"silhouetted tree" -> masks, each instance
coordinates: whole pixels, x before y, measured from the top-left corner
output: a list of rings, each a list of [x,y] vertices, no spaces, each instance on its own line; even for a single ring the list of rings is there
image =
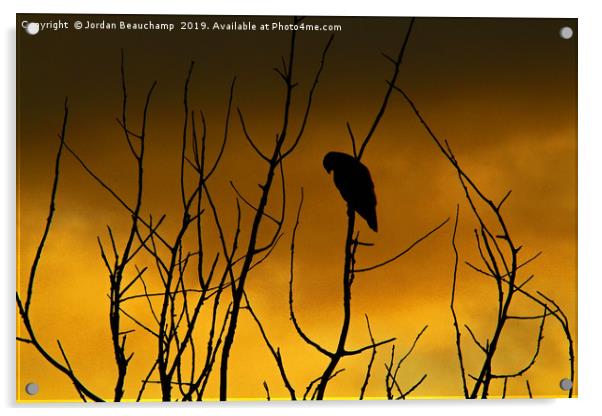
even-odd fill
[[[49,210],[41,240],[37,247],[27,282],[27,290],[23,298],[17,291],[16,300],[20,318],[26,333],[26,337],[17,336],[17,341],[32,345],[46,361],[69,378],[78,394],[83,401],[91,400],[96,401],[104,401],[101,397],[89,389],[76,374],[60,341],[57,338],[57,344],[59,348],[63,362],[59,361],[38,339],[36,335],[36,329],[31,321],[30,308],[33,297],[38,269],[42,256],[45,244],[51,229],[56,209],[56,199],[60,175],[60,169],[63,152],[65,145],[68,116],[68,102],[65,98],[63,123],[59,137],[60,141],[55,160],[53,181],[50,195]]]
[[[532,281],[533,274],[520,280],[519,275],[521,269],[540,256],[541,251],[524,259],[519,259],[523,246],[516,243],[510,232],[507,220],[502,212],[503,204],[507,201],[512,191],[507,192],[498,202],[487,196],[462,166],[454,154],[447,140],[442,141],[435,134],[407,93],[401,88],[391,83],[394,89],[402,95],[438,149],[454,168],[473,217],[478,225],[474,230],[476,248],[482,263],[480,267],[469,262],[465,263],[474,271],[493,280],[496,286],[497,296],[495,303],[497,311],[493,331],[485,342],[479,339],[466,323],[464,327],[477,347],[481,350],[483,356],[477,376],[470,374],[465,367],[461,338],[462,334],[455,309],[456,286],[458,267],[458,253],[455,243],[459,214],[457,209],[452,241],[455,258],[450,306],[456,335],[456,345],[464,396],[471,399],[481,398],[486,399],[490,394],[490,383],[495,380],[503,380],[503,397],[505,394],[507,381],[526,374],[535,363],[540,351],[544,327],[548,316],[555,318],[560,324],[567,340],[571,383],[574,383],[574,354],[572,337],[569,328],[568,319],[558,304],[540,291],[533,294],[525,289],[526,285]],[[508,323],[519,320],[540,320],[533,354],[524,366],[511,373],[501,374],[494,371],[493,364],[494,357],[503,353],[498,348],[504,330]],[[510,310],[516,295],[522,295],[534,302],[542,310],[529,315],[513,315]],[[527,381],[528,394],[532,397],[530,386]],[[568,397],[572,397],[573,386],[568,392]],[[468,378],[472,379],[474,384],[469,387]]]

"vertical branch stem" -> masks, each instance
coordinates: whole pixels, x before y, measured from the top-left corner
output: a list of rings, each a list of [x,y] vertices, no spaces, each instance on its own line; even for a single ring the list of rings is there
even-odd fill
[[[353,280],[353,269],[355,261],[354,239],[355,213],[354,209],[348,205],[347,214],[348,218],[345,245],[345,253],[343,275],[343,320],[336,350],[333,354],[329,356],[330,360],[320,379],[320,381],[316,389],[316,399],[321,400],[324,398],[326,387],[334,372],[338,363],[345,354],[345,346],[351,321],[351,288]],[[355,139],[347,122],[347,127],[352,139],[353,150],[357,160],[360,161],[367,146],[374,134],[386,110],[393,87],[398,77],[403,58],[409,39],[415,19],[412,17],[396,60],[393,60],[394,68],[380,107],[357,153],[355,147]]]
[[[36,251],[30,272],[27,284],[27,292],[24,302],[17,291],[16,296],[16,302],[21,320],[29,338],[26,342],[34,346],[36,349],[47,362],[67,376],[72,382],[77,392],[81,397],[82,395],[94,401],[100,402],[104,400],[90,390],[78,379],[69,363],[62,364],[49,354],[38,340],[35,331],[31,322],[29,314],[34,288],[34,284],[38,266],[42,255],[45,243],[50,231],[55,211],[55,204],[58,187],[60,172],[60,165],[63,148],[66,147],[65,139],[68,116],[68,101],[66,97],[64,104],[64,113],[61,131],[59,135],[60,143],[56,156],[55,162],[53,183],[50,197],[49,212],[42,237]],[[18,336],[18,340],[25,339]]]
[[[268,168],[264,183],[260,185],[261,195],[255,210],[255,214],[249,236],[247,247],[239,274],[238,283],[232,280],[233,298],[230,319],[224,340],[220,365],[219,399],[224,402],[227,398],[228,369],[230,354],[234,340],[247,277],[252,267],[255,255],[264,250],[268,250],[278,241],[277,232],[266,247],[258,248],[257,241],[260,228],[265,215],[266,208],[276,172],[282,165],[284,157],[292,152],[302,136],[310,109],[314,89],[318,82],[323,66],[326,52],[333,38],[328,41],[323,53],[321,64],[314,79],[299,132],[292,145],[286,152],[282,151],[289,134],[289,125],[293,90],[296,85],[293,80],[297,32],[293,31],[291,35],[288,61],[284,65],[283,71],[279,73],[284,80],[286,92],[283,107],[282,124],[270,157],[266,157],[262,153],[262,158],[267,162]],[[300,23],[301,18],[295,17],[294,24]],[[281,217],[278,227],[281,228],[284,217]]]
[[[59,135],[60,142],[55,161],[54,172],[54,176],[50,198],[49,211],[42,237],[37,247],[36,252],[30,271],[28,282],[24,308],[25,313],[29,315],[29,310],[33,294],[33,291],[37,268],[39,264],[46,240],[48,236],[55,213],[55,204],[58,187],[60,171],[60,165],[63,149],[65,145],[65,135],[68,118],[68,101],[65,97],[64,106],[64,113],[61,131]]]
[[[345,346],[351,320],[351,296],[353,257],[353,240],[355,220],[355,211],[350,207],[348,207],[347,216],[348,214],[347,231],[345,246],[345,257],[343,275],[343,321],[336,351],[330,358],[330,361],[322,375],[316,391],[316,399],[323,400],[327,385],[338,363],[345,353]]]
[[[456,346],[461,374],[464,398],[469,398],[468,388],[467,387],[466,374],[461,346],[461,334],[455,309],[455,298],[457,278],[458,262],[459,259],[457,247],[455,241],[459,217],[459,205],[456,206],[456,214],[452,238],[452,245],[454,253],[454,261],[453,278],[451,299],[450,306],[453,318],[453,323],[456,336]]]
[[[138,224],[142,202],[144,169],[143,165],[145,149],[147,115],[150,101],[156,82],[153,83],[148,92],[143,112],[141,131],[139,135],[135,135],[140,141],[138,153],[131,142],[132,138],[127,123],[127,89],[125,75],[125,65],[124,54],[122,49],[121,58],[122,96],[122,118],[120,124],[124,132],[125,137],[136,160],[137,176],[136,200],[132,214],[130,231],[120,260],[115,253],[115,268],[110,272],[110,304],[109,321],[111,330],[113,350],[117,367],[117,375],[114,390],[114,401],[119,402],[123,398],[125,379],[129,362],[132,356],[127,357],[125,351],[126,335],[121,333],[121,299],[124,293],[121,288],[126,267],[132,259],[130,255],[134,240],[139,233]],[[111,242],[116,253],[117,253],[112,235]]]

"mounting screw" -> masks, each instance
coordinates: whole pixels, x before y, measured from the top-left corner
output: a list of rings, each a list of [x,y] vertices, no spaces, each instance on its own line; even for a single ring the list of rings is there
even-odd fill
[[[571,39],[573,36],[573,30],[571,27],[567,26],[563,27],[562,27],[559,32],[561,38],[565,39],[566,40]]]
[[[32,396],[37,394],[39,392],[39,388],[38,384],[34,383],[29,383],[25,385],[25,390],[27,394]]]
[[[562,378],[564,379],[561,379],[559,384],[561,389],[565,391],[566,391],[570,390],[573,386],[573,384],[571,380],[566,378]]]

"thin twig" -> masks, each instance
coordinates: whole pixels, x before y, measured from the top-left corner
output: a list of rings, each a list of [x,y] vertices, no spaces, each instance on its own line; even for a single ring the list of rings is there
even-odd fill
[[[274,348],[268,338],[264,328],[259,319],[252,308],[249,302],[246,292],[244,295],[246,306],[248,310],[258,327],[265,343],[273,357],[277,365],[283,382],[286,388],[289,392],[291,400],[296,400],[296,396],[295,391],[290,382],[286,373],[283,362],[281,354],[279,349]],[[269,398],[269,391],[268,396]]]
[[[207,181],[211,177],[215,171],[223,155],[225,147],[227,142],[229,129],[229,122],[231,114],[232,103],[235,89],[236,81],[236,77],[234,77],[231,84],[230,89],[229,96],[226,113],[226,116],[224,124],[224,137],[220,149],[212,167],[208,170],[207,174],[203,177],[203,181]]]
[[[456,337],[456,347],[460,369],[464,396],[465,398],[469,397],[466,379],[466,371],[464,365],[464,361],[461,344],[461,334],[455,309],[455,300],[459,255],[455,241],[459,219],[459,204],[456,207],[456,213],[451,243],[454,253],[454,258],[453,279],[451,295],[450,308],[452,313],[454,330]]]
[[[481,344],[471,329],[466,323],[464,326],[467,330],[471,336],[472,339],[474,343],[478,346],[480,350],[486,354],[488,353],[488,351],[486,347]]]
[[[393,86],[396,82],[404,55],[415,20],[415,18],[411,18],[406,34],[398,55],[394,63],[394,71],[389,81],[388,80],[389,85],[384,96],[380,109],[379,109],[369,130],[360,147],[357,157],[358,161],[362,157],[366,147],[370,141],[386,110],[391,93],[393,90]]]
[[[407,396],[409,396],[414,390],[420,386],[427,377],[427,374],[424,374],[413,386],[404,393],[402,393],[398,399],[402,399],[405,400]]]
[[[305,342],[313,347],[324,355],[331,356],[333,353],[324,348],[316,342],[312,340],[304,333],[297,320],[294,310],[293,290],[294,270],[294,265],[295,245],[297,230],[300,222],[300,218],[304,197],[303,188],[301,188],[301,196],[297,212],[296,219],[292,234],[290,250],[291,253],[290,258],[290,268],[289,291],[289,316],[298,334]]]
[[[303,400],[307,400],[307,397],[311,391],[313,387],[314,386],[321,380],[322,376],[320,376],[310,381],[303,396]],[[331,380],[339,374],[346,370],[342,368],[333,373],[330,377],[330,381]],[[312,401],[316,396],[316,391],[315,389],[311,397]]]
[[[373,348],[370,360],[368,364],[365,377],[362,385],[360,391],[359,400],[363,400],[366,389],[368,385],[371,374],[371,371],[377,351],[376,345]],[[375,343],[374,337],[373,337],[368,316],[369,315],[365,314],[366,323],[371,342],[374,345]]]
[[[541,343],[543,339],[543,332],[546,318],[547,314],[547,307],[542,315],[542,316],[537,338],[536,343],[536,347],[533,355],[531,359],[527,365],[513,373],[500,375],[492,374],[491,377],[496,378],[502,378],[506,379],[520,376],[526,373],[535,363],[540,351]]]
[[[231,186],[237,195],[245,204],[251,208],[256,212],[257,212],[257,208],[250,202],[246,199],[236,187],[232,181],[229,181],[230,186]],[[263,215],[267,218],[274,222],[277,226],[281,223],[277,220],[271,215],[266,212],[263,212]]]
[[[247,141],[255,151],[259,157],[260,156],[264,161],[270,163],[270,158],[263,153],[254,142],[252,138],[250,136],[247,130],[243,115],[240,109],[238,107],[237,111],[244,135]]]
[[[64,113],[61,131],[59,135],[60,142],[58,150],[55,158],[54,175],[50,197],[49,211],[42,237],[37,247],[30,271],[28,282],[24,308],[25,314],[28,314],[33,294],[34,285],[37,269],[51,226],[55,212],[55,204],[60,174],[60,165],[63,149],[65,146],[65,136],[68,118],[69,109],[68,108],[68,99],[65,97],[64,106]]]
[[[314,78],[313,83],[309,91],[306,106],[298,133],[293,143],[290,148],[282,153],[280,160],[286,158],[289,154],[293,152],[298,145],[305,130],[312,105],[313,97],[317,86],[319,82],[320,76],[324,68],[328,51],[334,39],[334,34],[332,34],[323,49],[319,67]]]
[[[355,273],[361,273],[373,270],[379,268],[388,264],[396,260],[413,249],[414,247],[434,233],[446,224],[449,220],[449,218],[443,221],[443,222],[421,237],[413,242],[413,243],[398,254],[391,258],[387,260],[371,266],[363,268],[355,269]]]

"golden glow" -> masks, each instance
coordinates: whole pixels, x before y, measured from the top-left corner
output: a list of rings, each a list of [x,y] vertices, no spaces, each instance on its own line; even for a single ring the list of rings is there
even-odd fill
[[[142,33],[52,32],[33,37],[19,34],[18,213],[18,289],[22,294],[46,217],[64,95],[69,95],[70,118],[66,139],[82,158],[127,201],[133,201],[135,165],[115,118],[120,112],[119,48],[126,50],[130,126],[138,126],[146,90],[153,80],[159,81],[149,112],[143,216],[167,214],[161,233],[173,240],[180,220],[179,163],[182,129],[182,87],[190,60],[197,61],[190,92],[191,108],[204,111],[208,124],[208,158],[213,161],[221,139],[229,85],[234,74],[238,77],[234,103],[244,113],[247,127],[261,148],[268,149],[281,125],[283,89],[273,68],[287,52],[288,33]],[[513,191],[503,210],[524,260],[540,251],[544,254],[521,271],[520,279],[536,274],[528,288],[542,291],[563,307],[577,340],[577,234],[576,38],[568,42],[557,37],[562,20],[418,19],[411,37],[399,80],[436,133],[448,141],[466,170],[492,199],[500,200],[509,189]],[[381,100],[392,67],[379,53],[395,54],[406,30],[406,19],[313,18],[317,21],[341,21],[344,31],[335,36],[302,143],[285,163],[288,206],[283,238],[269,259],[251,272],[246,291],[273,344],[281,349],[285,365],[298,394],[323,371],[327,361],[298,337],[288,316],[289,247],[301,186],[305,196],[295,253],[295,308],[304,330],[326,347],[334,347],[342,315],[341,275],[346,221],[344,203],[320,163],[329,150],[352,152],[345,124],[348,120],[357,138],[364,136]],[[62,343],[79,378],[93,391],[110,400],[116,372],[108,322],[108,277],[99,254],[97,235],[107,243],[107,224],[123,244],[130,216],[79,167],[72,156],[64,154],[55,219],[41,260],[30,315],[41,343],[58,358],[57,338]],[[462,261],[479,262],[473,235],[475,224],[454,171],[434,145],[404,100],[395,93],[363,160],[370,169],[376,187],[379,234],[372,233],[360,218],[360,237],[375,244],[359,249],[358,266],[369,266],[392,256],[453,214],[460,202],[460,220],[457,241],[460,257],[457,303],[460,324],[468,324],[482,341],[493,331],[496,302],[495,282],[472,272]],[[462,392],[449,305],[453,263],[451,222],[398,261],[374,272],[359,275],[353,287],[350,349],[370,343],[363,314],[368,314],[376,340],[394,337],[398,357],[408,349],[417,333],[427,324],[428,329],[400,370],[402,387],[409,388],[425,373],[429,376],[410,398],[460,398]],[[229,399],[264,399],[263,381],[267,381],[273,399],[287,398],[275,364],[250,316],[242,311],[231,358]],[[228,236],[233,235],[236,212],[231,179],[249,200],[256,200],[266,168],[246,142],[234,110],[225,155],[210,184]],[[557,383],[568,375],[567,345],[557,322],[549,318],[537,363],[525,376],[508,382],[508,396],[525,398],[527,378],[536,397],[564,396]],[[29,344],[17,345],[17,399],[33,400],[23,392],[26,383],[34,381],[41,386],[35,401],[79,400],[69,380],[45,362]],[[498,373],[512,372],[528,363],[536,343],[537,320],[508,323],[494,365]],[[299,35],[293,127],[295,131],[326,34],[304,33]],[[128,351],[136,352],[127,372],[126,399],[133,400],[156,352],[156,340],[124,317],[123,329],[137,329],[128,338]],[[346,368],[328,386],[327,398],[357,398],[370,357],[368,353],[343,359],[338,368]],[[366,394],[370,398],[384,397],[384,364],[390,357],[390,346],[379,348]],[[463,336],[468,372],[476,372],[480,354],[465,331]],[[127,312],[152,323],[144,298],[127,303]],[[207,254],[220,250],[213,224],[207,216]],[[515,313],[538,314],[542,311],[527,301],[517,301]],[[243,205],[242,241],[247,237],[253,212]],[[218,372],[216,367],[205,397],[217,399]],[[270,199],[269,213],[280,210],[279,182]],[[145,400],[160,399],[159,385],[148,386]],[[259,240],[267,238],[273,224],[265,221]],[[501,382],[494,382],[492,397],[501,395]],[[151,271],[146,280],[157,283],[159,277]]]

